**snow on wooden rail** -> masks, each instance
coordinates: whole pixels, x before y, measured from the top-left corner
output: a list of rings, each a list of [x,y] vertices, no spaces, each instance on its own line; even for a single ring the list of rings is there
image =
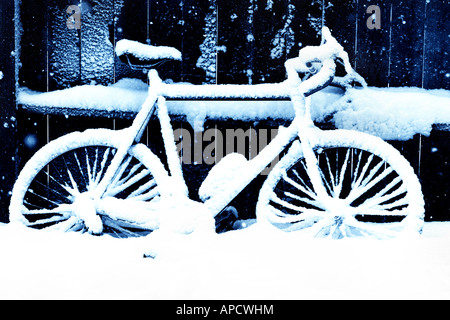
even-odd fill
[[[428,90],[417,88],[379,88],[351,89],[346,92],[338,88],[329,87],[312,96],[312,119],[320,123],[329,118],[337,128],[352,129],[376,135],[387,140],[409,140],[416,134],[429,135],[435,124],[450,124],[450,90]],[[20,89],[17,102],[25,109],[50,114],[117,116],[121,114],[131,117],[138,112],[148,93],[148,84],[136,79],[123,79],[111,86],[93,85],[86,85],[45,93],[36,92],[26,89]],[[204,119],[231,119],[247,121],[258,121],[268,119],[292,120],[295,114],[289,100],[241,100],[237,99],[225,100],[198,100],[188,94],[190,85],[185,85],[186,93],[180,91],[180,97],[184,97],[188,100],[177,100],[167,101],[170,115],[184,116],[194,129],[202,130]],[[236,98],[250,98],[243,94]],[[246,86],[234,86],[238,89],[242,89]],[[208,86],[199,86],[207,91]]]

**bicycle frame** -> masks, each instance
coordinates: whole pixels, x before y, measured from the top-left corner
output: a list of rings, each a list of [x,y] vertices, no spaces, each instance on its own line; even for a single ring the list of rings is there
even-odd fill
[[[298,57],[285,61],[287,80],[281,83],[254,85],[192,85],[163,83],[154,69],[150,71],[148,96],[130,127],[116,132],[101,129],[71,134],[56,140],[43,148],[27,163],[21,172],[13,189],[10,208],[12,220],[20,221],[29,226],[78,231],[100,234],[104,232],[126,236],[137,235],[158,227],[161,214],[166,213],[168,220],[161,221],[161,225],[174,223],[181,213],[193,218],[183,232],[192,232],[197,226],[211,228],[213,220],[207,215],[216,216],[259,174],[281,153],[287,152],[266,179],[260,191],[256,209],[257,218],[262,219],[285,231],[309,228],[312,234],[339,239],[346,236],[378,235],[379,229],[372,224],[386,222],[381,231],[384,236],[393,236],[397,231],[408,230],[420,232],[423,224],[424,204],[420,183],[410,165],[397,150],[377,137],[346,130],[322,131],[315,126],[311,118],[311,95],[333,82],[347,89],[353,81],[365,87],[365,82],[352,68],[344,50],[325,27],[322,32],[325,39],[320,46],[301,48]],[[278,134],[257,156],[248,161],[241,156],[232,155],[212,169],[198,191],[203,203],[197,203],[188,199],[188,189],[185,182],[165,98],[183,100],[290,99],[296,115],[288,127],[280,127]],[[159,119],[167,158],[168,172],[158,157],[139,142],[151,118],[156,112]],[[347,76],[335,79],[336,58],[342,59]],[[308,204],[296,206],[290,199]],[[50,174],[50,165],[56,169],[57,175]],[[61,166],[68,173],[63,175],[57,170]],[[301,80],[298,74],[304,74],[309,78]],[[232,177],[228,171],[234,171]]]
[[[101,198],[110,183],[114,178],[129,149],[134,143],[138,143],[152,116],[156,110],[161,125],[164,144],[167,157],[172,189],[172,195],[188,196],[188,189],[183,177],[181,165],[178,156],[173,132],[166,104],[166,98],[171,99],[234,99],[238,96],[242,98],[260,99],[275,98],[290,99],[296,112],[296,116],[289,127],[283,128],[275,138],[262,150],[260,154],[251,160],[245,175],[235,179],[230,179],[230,187],[206,200],[205,204],[213,215],[216,215],[281,153],[296,137],[300,137],[303,146],[309,146],[309,131],[314,130],[319,130],[313,123],[310,116],[308,98],[311,92],[304,93],[308,90],[315,92],[320,85],[302,88],[297,82],[287,81],[281,83],[253,85],[201,85],[197,86],[182,84],[166,84],[162,82],[155,70],[150,70],[149,75],[150,84],[148,96],[130,127],[124,130],[124,138],[103,179],[96,189],[95,198]],[[321,181],[312,150],[304,151],[308,168],[311,172],[312,183],[317,192],[327,193]],[[330,80],[334,75],[334,64],[331,69],[324,68],[324,71],[329,73]],[[326,86],[329,82],[321,85]]]
[[[138,143],[152,115],[157,110],[167,157],[170,177],[173,181],[171,191],[172,195],[188,196],[188,189],[184,180],[181,167],[176,148],[173,130],[171,126],[165,99],[236,99],[268,99],[281,98],[290,99],[295,111],[295,117],[290,126],[279,133],[260,154],[251,160],[246,173],[237,179],[229,179],[230,186],[204,202],[215,216],[240,192],[280,154],[290,142],[299,136],[308,172],[314,190],[321,196],[328,197],[318,167],[311,145],[310,140],[315,135],[310,132],[319,130],[311,120],[309,96],[329,85],[334,80],[336,67],[335,58],[341,58],[347,74],[351,78],[356,76],[356,80],[364,82],[362,78],[354,72],[350,64],[347,53],[332,36],[327,27],[322,29],[323,40],[319,47],[304,47],[297,58],[289,59],[285,62],[287,80],[282,83],[250,85],[202,85],[198,86],[182,84],[166,84],[162,82],[156,70],[150,70],[148,75],[150,84],[148,96],[130,128],[125,129],[123,140],[103,179],[96,189],[95,198],[100,199],[106,191],[108,185],[114,178],[129,149],[134,143]],[[314,75],[304,81],[299,78],[299,73],[308,73]],[[320,62],[322,68],[317,72],[313,63]]]

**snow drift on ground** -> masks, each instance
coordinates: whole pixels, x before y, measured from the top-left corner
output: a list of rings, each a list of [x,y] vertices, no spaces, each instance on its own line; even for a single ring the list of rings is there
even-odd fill
[[[154,234],[143,238],[117,239],[106,236],[96,237],[85,234],[48,232],[34,230],[16,224],[0,225],[0,299],[26,298],[41,299],[283,299],[450,299],[450,223],[426,223],[423,235],[416,238],[385,240],[355,239],[333,240],[304,238],[301,233],[285,233],[258,223],[246,229],[220,234],[158,236]],[[153,250],[159,253],[155,259],[143,258],[143,253]],[[157,241],[151,237],[160,237]]]
[[[330,119],[338,129],[352,129],[375,135],[387,140],[408,140],[418,133],[428,136],[432,129],[433,124],[450,123],[450,90],[427,90],[413,87],[393,88],[378,88],[350,89],[343,95],[343,91],[337,88],[329,87],[313,95],[312,108],[312,118],[318,122]],[[94,110],[137,112],[146,98],[148,91],[148,85],[137,79],[123,79],[110,86],[94,85],[85,85],[62,90],[45,93],[34,92],[28,89],[22,88],[18,96],[18,102],[26,106],[37,107],[76,108]],[[231,101],[222,101],[176,101],[168,103],[169,113],[177,115],[185,115],[193,127],[202,128],[201,122],[206,118],[218,119],[223,118],[232,118],[237,120],[256,121],[270,118],[275,119],[293,119],[294,111],[289,101],[257,101],[253,102]]]

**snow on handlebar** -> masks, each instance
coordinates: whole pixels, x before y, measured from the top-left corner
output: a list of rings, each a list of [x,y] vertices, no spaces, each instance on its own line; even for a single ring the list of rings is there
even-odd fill
[[[288,79],[287,81],[299,86],[299,90],[306,96],[318,91],[327,86],[334,80],[336,67],[335,59],[341,59],[347,74],[344,81],[337,82],[344,86],[348,83],[354,81],[359,82],[361,85],[366,86],[365,80],[352,69],[348,55],[343,48],[331,34],[330,30],[326,26],[322,30],[322,44],[319,46],[308,46],[301,49],[298,57],[287,60],[285,64]],[[298,73],[308,73],[314,76],[302,82]],[[323,66],[317,72],[316,64],[319,63]]]

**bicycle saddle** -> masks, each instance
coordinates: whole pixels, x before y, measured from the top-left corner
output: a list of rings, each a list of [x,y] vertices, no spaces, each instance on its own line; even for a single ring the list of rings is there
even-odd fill
[[[128,63],[133,68],[152,68],[161,64],[169,60],[181,60],[181,52],[176,49],[176,48],[164,46],[154,46],[131,40],[124,39],[117,42],[115,50],[116,53],[123,63]]]

